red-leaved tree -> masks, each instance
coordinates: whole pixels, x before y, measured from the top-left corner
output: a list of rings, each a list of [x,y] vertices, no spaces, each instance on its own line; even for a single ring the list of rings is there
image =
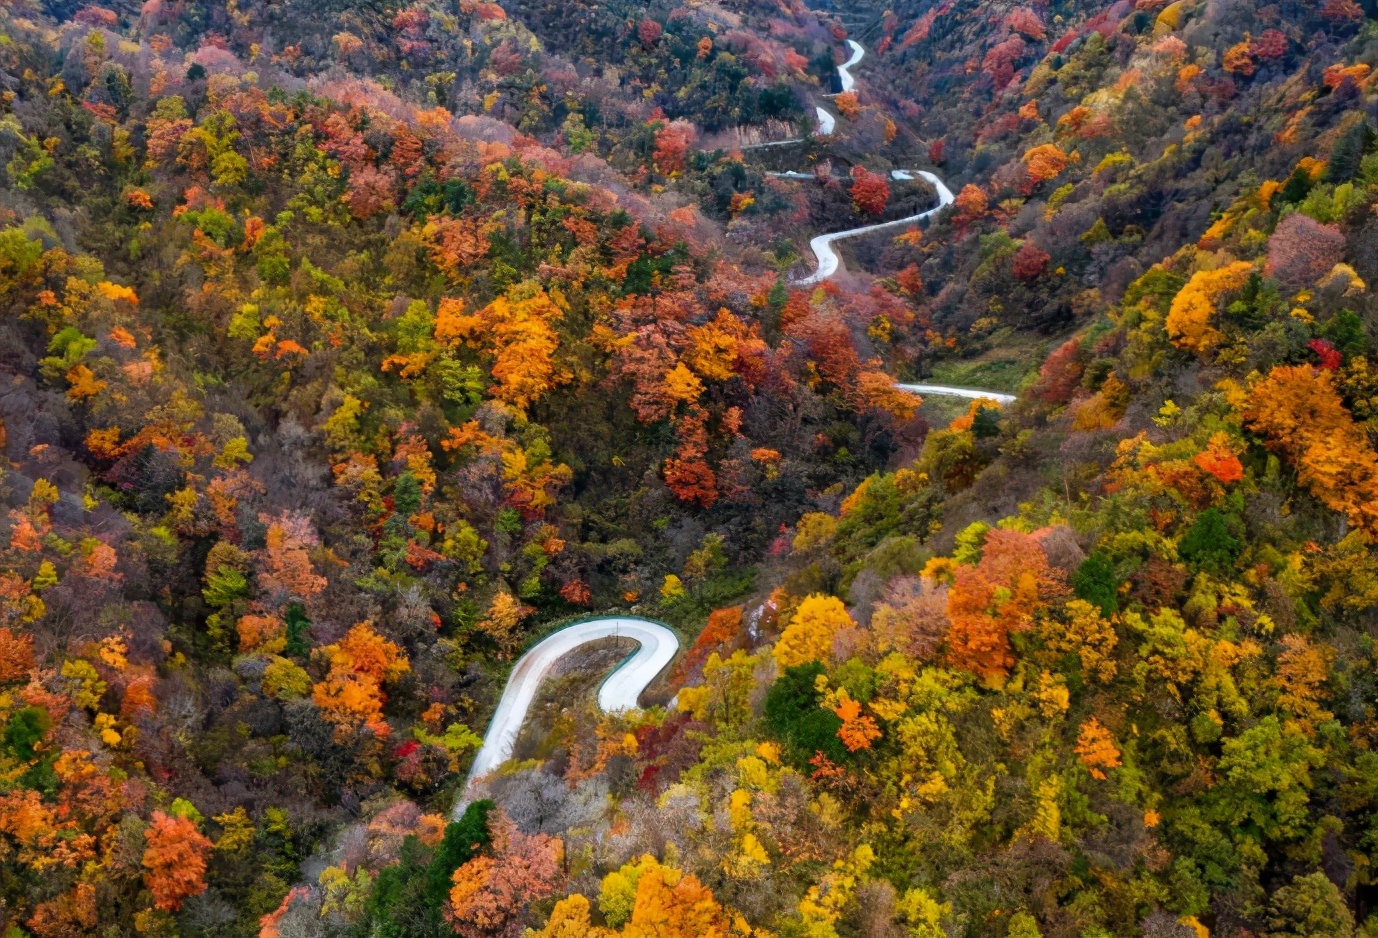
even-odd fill
[[[642,44],[648,48],[654,47],[661,38],[663,30],[659,23],[648,18],[642,20],[637,28],[637,35]]]
[[[1031,283],[1043,275],[1051,258],[1049,254],[1036,246],[1032,242],[1026,241],[1015,255],[1012,267],[1012,273],[1020,282]]]
[[[1250,51],[1255,58],[1264,61],[1272,61],[1280,59],[1286,54],[1288,47],[1288,42],[1285,35],[1277,29],[1267,29],[1251,44]]]
[[[682,121],[677,121],[667,124],[656,132],[653,159],[657,170],[665,176],[683,172],[685,168],[685,156],[693,140],[694,132],[692,125]]]
[[[1061,405],[1068,403],[1081,381],[1084,373],[1086,356],[1082,350],[1080,339],[1074,338],[1060,346],[1046,358],[1040,369],[1038,380],[1032,392],[1034,397],[1048,404]]]
[[[982,62],[982,71],[992,79],[997,89],[1004,88],[1013,79],[1015,71],[1014,63],[1023,57],[1026,47],[1024,40],[1017,35],[1010,37],[988,50]]]
[[[860,166],[854,166],[851,173],[852,180],[851,195],[856,210],[875,215],[883,214],[891,191],[883,175],[871,172]]]
[[[1338,370],[1343,361],[1343,356],[1330,342],[1324,339],[1317,338],[1311,340],[1308,344],[1308,348],[1318,356],[1318,366],[1323,369],[1333,371]]]
[[[1337,25],[1347,25],[1361,23],[1364,17],[1363,9],[1353,0],[1326,0],[1321,10],[1322,16],[1327,20]]]
[[[1035,12],[1028,7],[1019,7],[1010,12],[1005,19],[1005,25],[1011,30],[1024,36],[1033,41],[1040,42],[1046,38],[1046,31],[1043,24]]]

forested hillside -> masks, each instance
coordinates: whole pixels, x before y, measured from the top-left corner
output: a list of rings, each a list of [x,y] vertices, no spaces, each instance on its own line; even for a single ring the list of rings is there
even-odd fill
[[[4,938],[82,936],[806,938],[1378,935],[1378,364],[1378,215],[1378,6],[1370,0],[897,0],[891,5],[771,1],[151,0],[107,7],[33,0],[0,7],[0,924]],[[515,661],[540,638],[579,618],[614,613],[668,623],[683,649],[633,712],[602,713],[594,691],[626,650],[598,644],[569,655],[536,702],[506,766],[469,787],[465,777]],[[836,243],[843,269],[814,285],[813,236],[900,221]],[[918,380],[1016,395],[1014,403],[917,396],[894,384]],[[905,223],[944,199],[928,171],[957,197],[925,224]],[[848,38],[865,51],[840,95]]]

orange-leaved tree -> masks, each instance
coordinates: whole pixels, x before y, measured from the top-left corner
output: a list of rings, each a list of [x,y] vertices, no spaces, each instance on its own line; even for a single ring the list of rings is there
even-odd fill
[[[265,548],[259,552],[257,573],[259,588],[275,601],[285,602],[291,598],[307,599],[320,593],[327,584],[326,579],[315,572],[310,557],[310,551],[319,545],[319,539],[309,519],[304,514],[284,512],[275,518],[260,514],[260,520],[267,525]]]
[[[1219,298],[1227,292],[1243,287],[1255,270],[1251,263],[1240,261],[1215,270],[1197,272],[1179,292],[1172,302],[1166,321],[1167,334],[1176,346],[1202,352],[1207,351],[1223,339],[1223,335],[1211,325]]]
[[[1060,148],[1054,144],[1042,144],[1027,151],[1022,158],[1028,175],[1029,188],[1053,179],[1060,175],[1073,160]]]
[[[543,834],[528,835],[521,833],[507,816],[499,811],[490,817],[492,835],[491,852],[472,858],[453,873],[448,912],[457,933],[465,938],[487,938],[520,932],[520,918],[529,904],[554,894],[562,881],[563,841]]]
[[[79,882],[69,891],[38,905],[27,924],[39,938],[69,938],[69,936],[90,934],[99,922],[96,892],[94,884]]]
[[[981,218],[988,212],[989,199],[981,188],[973,184],[966,184],[954,200],[954,223],[963,226]]]
[[[1271,682],[1278,692],[1277,709],[1292,715],[1297,728],[1309,736],[1314,736],[1315,726],[1332,718],[1333,714],[1319,706],[1325,698],[1325,684],[1329,677],[1335,650],[1326,644],[1313,644],[1301,633],[1292,633],[1281,637],[1282,651],[1278,656],[1277,672]]]
[[[1269,448],[1284,455],[1296,470],[1300,481],[1326,506],[1345,515],[1350,523],[1373,535],[1378,534],[1378,458],[1363,426],[1356,424],[1335,387],[1334,372],[1305,365],[1276,367],[1235,400],[1248,427],[1261,435]]]
[[[685,334],[690,343],[684,360],[693,371],[704,380],[726,381],[740,375],[750,387],[757,384],[767,376],[766,356],[768,349],[756,326],[747,327],[742,321],[726,308],[720,308],[715,319],[700,326],[689,326]]]
[[[382,717],[382,708],[386,698],[382,684],[396,680],[410,669],[410,664],[402,649],[376,632],[370,620],[355,625],[339,642],[320,649],[330,666],[326,677],[314,686],[312,696],[323,715],[337,726],[337,734],[365,725],[379,736],[386,736],[390,729]]]
[[[857,372],[852,395],[859,410],[873,409],[886,412],[899,421],[906,421],[913,418],[922,402],[921,398],[896,386],[892,378],[883,371],[868,368]]]
[[[706,508],[711,506],[719,496],[716,474],[704,457],[708,454],[709,442],[707,426],[708,412],[694,404],[681,420],[677,429],[680,443],[675,455],[664,462],[663,473],[666,484],[682,501],[697,502]]]
[[[528,934],[533,938],[725,938],[729,935],[765,934],[761,932],[731,930],[727,913],[708,887],[691,874],[685,874],[648,856],[638,863],[634,894],[629,912],[623,911],[616,919],[621,928],[600,928],[591,924],[589,900],[577,893],[558,902],[544,928]],[[605,878],[605,895],[598,901],[606,916],[610,911],[605,904],[607,883]]]
[[[979,564],[958,566],[948,594],[948,612],[952,624],[947,636],[948,656],[954,665],[995,683],[1002,681],[1016,662],[1009,641],[1010,632],[1029,630],[1038,615],[1066,590],[1061,573],[1050,566],[1037,538],[1012,531],[992,530],[987,533]]]
[[[832,709],[836,716],[843,721],[836,734],[850,752],[871,748],[872,741],[879,739],[882,734],[874,718],[861,712],[861,703],[851,698],[844,688],[839,692],[837,705]]]
[[[207,887],[204,878],[208,856],[213,847],[211,841],[201,834],[191,820],[154,811],[151,824],[144,832],[147,845],[141,861],[145,868],[144,881],[152,894],[157,908],[169,913],[179,910],[184,900],[204,892]]]
[[[1196,454],[1192,461],[1201,471],[1228,485],[1243,479],[1243,465],[1231,448],[1228,434],[1218,433],[1213,435],[1206,449]]]
[[[463,271],[475,264],[487,254],[490,248],[488,226],[480,219],[453,216],[434,216],[423,229],[423,237],[430,243],[430,257],[442,271],[454,279],[460,278]]]
[[[561,380],[554,358],[559,346],[559,337],[552,325],[564,317],[561,308],[537,283],[524,282],[512,286],[507,292],[471,316],[463,314],[461,304],[453,300],[443,301],[436,319],[434,339],[445,346],[463,342],[492,358],[493,396],[522,412]]]
[[[1106,770],[1121,766],[1120,750],[1115,743],[1113,735],[1094,716],[1088,721],[1080,725],[1077,743],[1073,749],[1095,779],[1107,779]]]
[[[630,920],[621,932],[622,938],[727,938],[728,922],[721,905],[714,898],[712,891],[691,874],[681,874],[678,870],[658,864],[642,873],[638,883],[635,903]]]
[[[36,665],[33,637],[23,632],[15,632],[6,627],[0,627],[0,683],[23,680]],[[10,583],[16,584],[27,595],[29,587],[16,577],[12,577],[8,582],[0,582],[0,599],[4,599],[3,592]],[[0,616],[4,616],[4,607],[0,605]]]

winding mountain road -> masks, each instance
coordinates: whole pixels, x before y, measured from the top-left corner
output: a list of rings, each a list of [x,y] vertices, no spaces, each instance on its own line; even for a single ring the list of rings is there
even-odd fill
[[[914,172],[935,186],[939,203],[933,208],[909,217],[815,236],[810,240],[810,246],[817,260],[817,267],[812,275],[792,281],[798,285],[808,285],[820,282],[834,276],[840,268],[840,259],[832,247],[833,242],[862,235],[889,228],[917,223],[935,214],[955,201],[954,195],[941,179],[931,172],[922,170],[891,170],[891,178],[898,180],[912,180]],[[778,174],[790,178],[800,178],[803,174]]]
[[[478,779],[489,774],[510,758],[519,732],[541,683],[549,674],[559,659],[583,644],[609,638],[630,639],[638,644],[638,649],[609,675],[600,688],[598,698],[599,707],[607,713],[637,709],[640,694],[676,655],[680,642],[672,630],[656,622],[631,616],[614,616],[579,622],[555,632],[538,643],[520,658],[510,675],[481,747],[470,769],[466,790]]]
[[[812,275],[793,281],[796,285],[804,286],[820,282],[834,276],[841,267],[840,259],[832,247],[833,242],[866,234],[883,229],[916,223],[935,214],[955,201],[955,196],[940,178],[928,170],[891,170],[891,178],[900,181],[914,180],[914,172],[935,186],[939,203],[930,210],[901,219],[816,236],[810,240],[810,246],[817,260],[817,267]],[[854,40],[848,39],[847,44],[852,51],[850,58],[837,67],[842,92],[853,91],[856,80],[849,70],[860,62],[866,53],[864,47]],[[820,107],[815,107],[823,135],[831,134],[835,128],[835,120],[830,113]],[[770,173],[779,178],[808,179],[813,175],[794,171]]]
[[[637,643],[638,649],[611,673],[598,690],[598,704],[606,713],[637,709],[641,693],[674,658],[680,645],[675,633],[660,623],[635,617],[613,616],[576,623],[546,637],[521,657],[513,669],[465,784],[465,789],[455,809],[456,820],[463,812],[475,782],[495,771],[511,757],[519,733],[542,681],[548,676],[559,659],[586,643],[609,638],[627,638]],[[809,243],[819,263],[813,275],[794,281],[798,285],[814,284],[834,276],[841,263],[831,244],[837,241],[922,221],[954,202],[954,195],[941,179],[927,170],[891,170],[890,177],[898,181],[913,180],[915,173],[935,186],[938,205],[914,216],[816,236]],[[921,383],[899,383],[895,386],[912,393],[992,400],[1002,404],[1014,402],[1015,395],[990,391]],[[866,51],[858,42],[847,40],[853,55],[837,69],[843,92],[850,91],[856,86],[850,70],[862,60]],[[816,110],[822,135],[833,133],[836,119],[820,106]],[[772,174],[783,178],[812,179],[814,174],[791,171]]]
[[[855,86],[855,80],[849,69],[859,63],[864,56],[865,50],[859,43],[849,39],[847,43],[853,53],[848,60],[837,67],[841,89],[844,93],[853,90]],[[836,130],[836,119],[828,110],[816,105],[815,110],[819,134],[823,136],[831,135]],[[802,138],[793,138],[787,140],[753,144],[742,147],[743,150],[764,148],[801,142]]]
[[[838,72],[842,93],[853,91],[856,81],[850,72],[850,68],[858,64],[864,56],[866,50],[857,42],[848,38],[847,44],[853,52],[848,61],[838,66]]]

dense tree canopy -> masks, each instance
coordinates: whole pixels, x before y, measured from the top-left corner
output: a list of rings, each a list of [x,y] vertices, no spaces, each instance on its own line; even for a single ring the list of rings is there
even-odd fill
[[[1378,186],[1373,2],[899,0],[891,5],[644,0],[372,3],[151,0],[140,7],[15,3],[0,16],[0,932],[20,936],[713,936],[1350,935],[1376,932],[1375,610],[1378,606],[1378,380],[1373,373]],[[466,772],[513,663],[541,635],[590,612],[647,615],[678,630],[685,650],[632,713],[601,713],[592,692],[626,648],[585,647],[550,678],[507,766],[465,791]],[[841,270],[805,287],[814,235],[883,222],[896,223],[840,242]],[[1010,393],[1017,400],[920,401],[895,379]],[[866,45],[854,88],[832,97],[850,37]],[[955,203],[919,225],[937,196],[916,168],[939,174]],[[817,134],[816,105],[837,119],[827,138]]]

